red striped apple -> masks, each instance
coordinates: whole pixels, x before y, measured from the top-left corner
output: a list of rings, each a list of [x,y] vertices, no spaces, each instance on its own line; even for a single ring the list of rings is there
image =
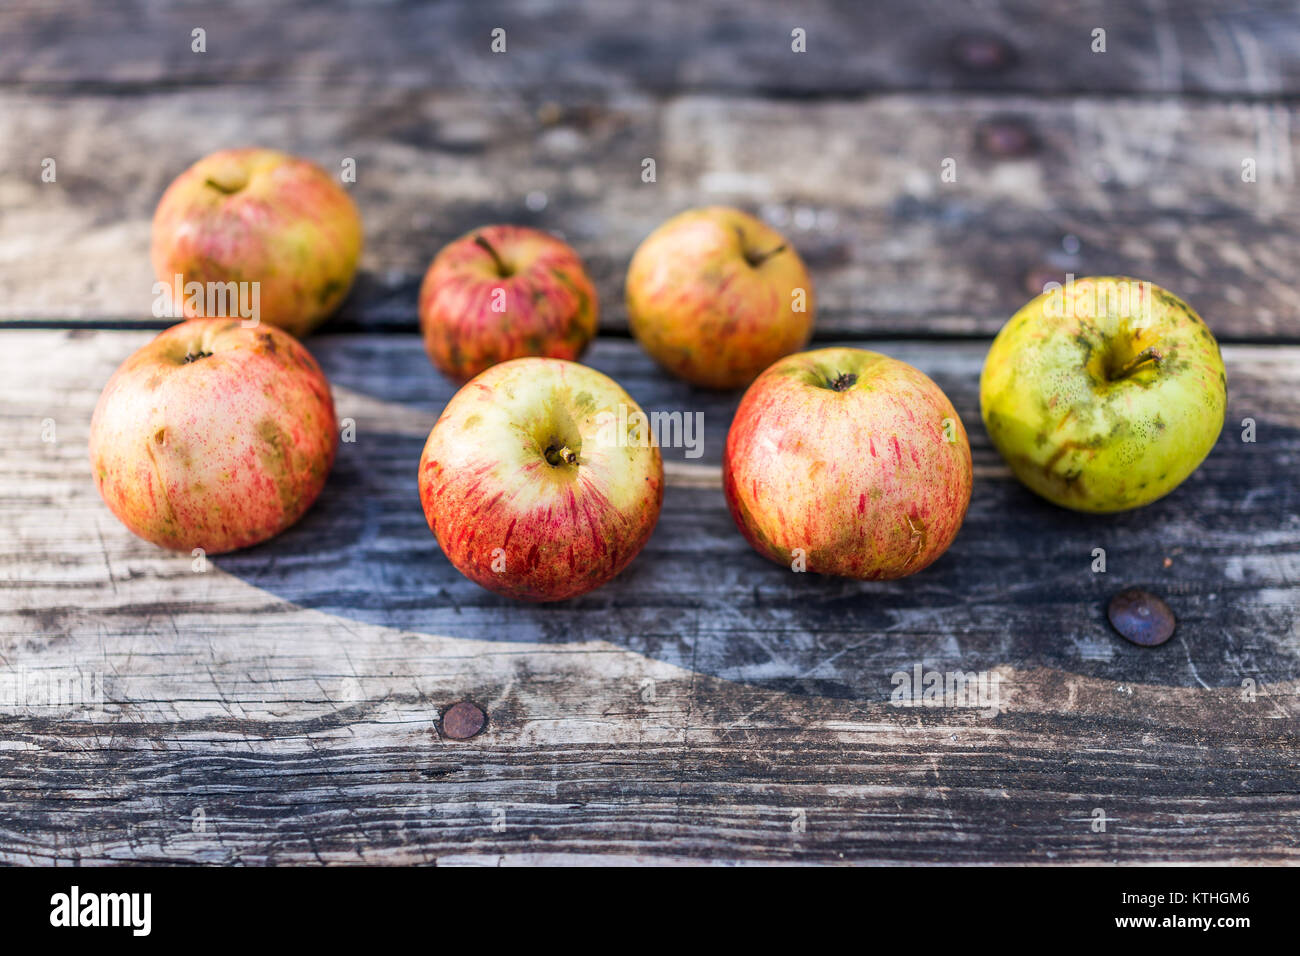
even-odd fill
[[[642,410],[614,380],[591,368],[564,360],[530,357],[495,365],[468,383],[451,399],[429,435],[419,466],[419,494],[428,523],[446,557],[462,574],[491,591],[527,601],[556,601],[587,593],[618,575],[644,546],[657,522],[662,502],[663,472],[660,453],[647,429],[628,427],[641,424]]]
[[[575,251],[560,239],[538,230],[512,225],[493,225],[474,230],[444,247],[431,263],[420,289],[419,316],[426,350],[435,367],[461,384],[494,364],[516,358],[538,356],[572,360],[579,358],[596,332],[598,320],[597,294]]]
[[[302,338],[339,307],[352,284],[362,246],[362,225],[354,203],[340,185],[317,165],[270,149],[223,149],[200,160],[174,180],[161,198],[153,219],[152,260],[160,289],[171,292],[172,308],[187,317],[239,318],[268,323]],[[236,311],[231,301],[257,305],[255,317]]]
[[[863,579],[896,579],[926,568],[949,547],[963,522],[972,491],[972,458],[965,430],[949,399],[933,381],[912,366],[876,352],[847,348],[829,348],[791,355],[768,368],[745,393],[728,434],[724,459],[724,490],[731,513],[743,535],[760,554],[798,570]]]
[[[297,521],[317,498],[332,466],[338,441],[335,413],[328,382],[314,359],[296,339],[275,327],[245,328],[237,321],[191,320],[166,330],[123,362],[102,391],[90,427],[90,457],[96,486],[113,513],[136,535],[166,548],[215,554],[251,546],[273,537]]]
[[[722,206],[685,211],[660,225],[636,250],[626,277],[626,301],[631,331],[652,357],[669,372],[692,383],[711,388],[735,388],[748,384],[772,362],[803,347],[812,332],[815,307],[812,283],[801,259],[782,234],[739,210]]]

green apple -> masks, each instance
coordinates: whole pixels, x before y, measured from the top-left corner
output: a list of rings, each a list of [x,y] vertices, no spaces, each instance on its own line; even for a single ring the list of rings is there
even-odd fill
[[[989,350],[981,378],[981,412],[991,440],[1018,478],[1034,492],[1059,505],[1084,512],[1115,512],[1147,505],[1172,491],[1200,465],[1215,443],[1224,423],[1227,380],[1218,344],[1203,320],[1180,298],[1149,282],[1123,277],[1070,278],[1065,285],[1049,289],[1020,309],[1000,331]]]

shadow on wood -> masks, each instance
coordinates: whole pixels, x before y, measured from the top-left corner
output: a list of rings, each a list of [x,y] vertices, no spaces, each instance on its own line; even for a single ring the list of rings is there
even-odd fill
[[[943,349],[891,342],[881,348],[921,367],[949,394],[970,431],[977,476],[970,512],[954,545],[933,567],[895,582],[860,582],[794,573],[758,557],[735,530],[719,487],[708,482],[669,483],[660,523],[644,552],[617,580],[584,597],[552,605],[530,605],[489,593],[461,576],[440,553],[420,508],[414,476],[426,433],[453,387],[427,369],[413,337],[372,337],[312,343],[341,396],[341,415],[357,407],[357,442],[341,446],[338,464],[320,501],[299,525],[264,546],[215,560],[219,568],[296,605],[404,631],[490,641],[555,643],[601,641],[704,674],[798,693],[887,700],[893,675],[919,663],[942,672],[1045,667],[1099,679],[1179,686],[1225,687],[1300,677],[1291,604],[1268,597],[1286,592],[1298,531],[1292,518],[1300,508],[1293,472],[1300,452],[1300,432],[1276,419],[1267,375],[1231,361],[1229,425],[1203,467],[1164,500],[1127,515],[1089,516],[1053,507],[1023,489],[1000,462],[979,422],[977,384],[984,346],[970,343]],[[624,384],[647,411],[699,410],[706,424],[702,462],[717,467],[737,394],[701,392],[660,375],[630,342],[601,342],[589,360]],[[1179,617],[1172,642],[1155,650],[1131,646],[1112,632],[1104,607],[1115,592],[1138,584],[1165,596]],[[1232,423],[1249,414],[1265,420],[1266,446],[1244,444]],[[1092,571],[1097,548],[1106,551],[1106,572]],[[666,459],[681,461],[683,449],[668,449]]]

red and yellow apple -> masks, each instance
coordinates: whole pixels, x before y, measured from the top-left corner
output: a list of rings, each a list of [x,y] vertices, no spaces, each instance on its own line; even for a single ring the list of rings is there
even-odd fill
[[[191,283],[221,287],[229,283],[248,283],[255,294],[259,314],[251,318],[283,329],[302,338],[339,307],[353,283],[362,245],[362,225],[355,205],[340,185],[318,166],[302,159],[269,149],[245,148],[218,151],[200,160],[173,181],[160,200],[153,219],[152,260],[158,283],[165,289],[187,290]],[[171,303],[187,317],[250,318],[219,307],[213,315],[212,297],[185,293],[182,301]],[[253,299],[246,289],[240,289],[246,302]]]
[[[434,366],[460,384],[495,364],[517,358],[539,356],[571,360],[580,357],[597,331],[598,311],[596,292],[576,252],[562,240],[534,229],[509,224],[479,228],[446,245],[433,260],[420,287],[419,313],[425,348]]]
[[[731,513],[743,535],[760,554],[794,569],[869,580],[898,578],[926,568],[950,546],[964,519],[972,491],[972,460],[966,432],[949,399],[933,381],[912,366],[879,353],[849,348],[828,348],[791,355],[773,364],[745,392],[728,434],[723,467],[724,490]]]
[[[1198,467],[1215,444],[1225,419],[1226,375],[1218,344],[1208,327],[1184,301],[1150,282],[1122,277],[1072,278],[1030,301],[1004,325],[990,348],[981,377],[981,414],[993,443],[1021,482],[1037,494],[1061,506],[1085,512],[1114,512],[1143,506],[1171,492]]]
[[[638,423],[641,409],[616,382],[596,370],[565,360],[529,357],[494,365],[461,388],[447,405],[428,437],[419,466],[419,494],[428,523],[446,557],[462,574],[491,591],[527,601],[556,601],[587,593],[618,575],[644,546],[657,522],[664,492],[661,453],[646,430],[632,435],[627,423]]]
[[[160,546],[185,551],[201,548],[208,554],[227,552],[266,541],[295,523],[318,497],[334,460],[338,439],[334,407],[327,380],[309,352],[293,337],[275,327],[246,328],[236,321],[190,320],[166,330],[126,359],[105,386],[92,417],[89,447],[94,480],[109,509],[135,534]]]
[[[780,233],[746,213],[725,206],[688,210],[664,222],[643,241],[632,258],[626,281],[626,301],[631,331],[652,357],[669,372],[694,384],[712,388],[735,388],[748,384],[772,362],[803,347],[813,328],[815,303],[811,280],[799,255]]]

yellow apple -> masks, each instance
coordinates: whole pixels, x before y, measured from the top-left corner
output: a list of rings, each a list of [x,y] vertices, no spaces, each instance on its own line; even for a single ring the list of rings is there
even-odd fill
[[[1143,506],[1171,492],[1199,466],[1216,442],[1225,418],[1226,376],[1217,341],[1202,319],[1180,298],[1150,282],[1120,277],[1071,279],[1064,285],[1045,292],[1019,310],[996,336],[984,365],[980,388],[982,417],[992,441],[1020,481],[1037,494],[1061,506],[1085,512],[1114,512]]]
[[[735,388],[746,385],[774,361],[803,347],[812,332],[815,307],[812,283],[802,260],[784,236],[753,217],[729,207],[709,207],[685,211],[662,224],[640,244],[630,264],[626,282],[626,301],[631,332],[654,359],[668,371],[696,385],[713,388]]]

